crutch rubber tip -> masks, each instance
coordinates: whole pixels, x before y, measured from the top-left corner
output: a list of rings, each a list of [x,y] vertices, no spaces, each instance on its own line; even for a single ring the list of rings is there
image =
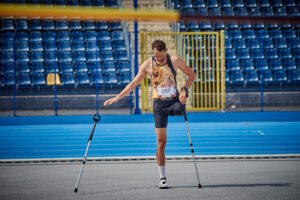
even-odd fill
[[[198,188],[202,188],[202,185],[200,184],[199,183]]]
[[[76,189],[75,187],[74,192],[77,193],[78,191],[77,187]]]

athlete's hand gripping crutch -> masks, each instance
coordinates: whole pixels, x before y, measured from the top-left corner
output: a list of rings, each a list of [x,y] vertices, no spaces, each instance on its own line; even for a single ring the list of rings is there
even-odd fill
[[[93,127],[92,131],[88,140],[88,144],[86,149],[85,154],[81,168],[78,178],[76,186],[74,190],[75,194],[76,193],[78,192],[78,188],[80,180],[84,166],[87,159],[87,154],[89,149],[90,143],[93,137],[94,132],[97,122],[100,121],[101,118],[99,114],[97,113],[93,115],[94,124]]]

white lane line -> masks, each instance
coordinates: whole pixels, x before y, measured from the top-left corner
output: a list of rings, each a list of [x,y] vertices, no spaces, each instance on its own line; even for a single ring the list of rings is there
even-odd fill
[[[257,131],[260,135],[264,135],[265,134],[261,131],[259,130]]]

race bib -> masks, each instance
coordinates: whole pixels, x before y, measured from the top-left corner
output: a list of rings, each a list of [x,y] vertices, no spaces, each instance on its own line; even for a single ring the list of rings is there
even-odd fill
[[[157,91],[159,99],[160,98],[166,98],[175,97],[176,93],[175,91],[176,91],[174,86],[170,85],[160,85],[162,86],[157,86]]]

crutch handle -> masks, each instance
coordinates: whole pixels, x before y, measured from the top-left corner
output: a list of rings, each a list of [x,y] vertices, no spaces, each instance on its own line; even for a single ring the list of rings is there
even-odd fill
[[[93,118],[94,122],[98,123],[96,122],[100,121],[101,117],[99,114],[100,113],[97,113],[93,115]]]

